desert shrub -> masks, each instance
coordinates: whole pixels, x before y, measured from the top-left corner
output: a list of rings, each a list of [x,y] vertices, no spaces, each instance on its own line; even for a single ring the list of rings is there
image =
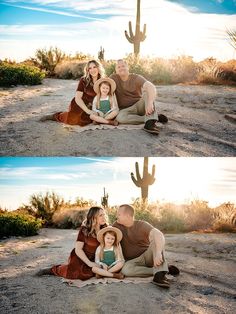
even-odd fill
[[[69,229],[77,229],[81,224],[86,217],[88,210],[88,208],[79,208],[75,206],[74,208],[66,207],[65,207],[54,213],[52,218],[53,226],[58,228]]]
[[[60,63],[66,56],[64,52],[62,52],[59,48],[55,47],[51,47],[48,49],[37,49],[35,55],[35,60],[40,68],[41,70],[45,70],[49,76],[53,76],[55,73],[55,69],[56,65]]]
[[[0,64],[0,86],[7,87],[14,85],[14,86],[21,85],[34,85],[41,84],[43,79],[46,75],[40,71],[37,67],[30,66],[17,64],[12,64],[4,62],[3,62],[1,63]]]
[[[60,197],[60,196],[53,192],[51,193],[47,192],[44,196],[42,193],[37,194],[33,194],[30,198],[30,201],[28,206],[28,210],[30,210],[35,213],[34,214],[36,218],[41,218],[43,221],[43,225],[48,226],[52,225],[52,220],[53,214],[57,211],[65,204],[64,199]]]
[[[15,236],[27,236],[36,235],[38,230],[39,230],[42,225],[41,220],[34,217],[30,215],[7,212],[3,212],[5,213],[0,213],[0,238],[4,237]]]
[[[156,60],[156,62],[153,62],[151,65],[150,71],[148,76],[150,81],[154,84],[171,84],[172,82],[171,73],[170,71],[164,62]]]
[[[222,83],[220,79],[219,70],[219,64],[220,64],[216,59],[212,58],[208,58],[198,63],[198,67],[197,82],[203,84],[220,84]]]
[[[212,209],[208,206],[208,202],[199,200],[193,200],[188,206],[187,204],[185,208],[185,212],[186,218],[185,216],[186,226],[188,231],[199,230],[204,230],[209,229],[212,227],[214,219],[214,213]]]
[[[55,68],[55,76],[61,79],[77,79],[83,76],[84,72],[84,68],[86,64],[86,62],[75,60],[71,61],[67,60],[63,60],[60,64],[57,64]]]
[[[114,73],[115,73],[116,62],[114,61],[111,61],[107,62],[103,63],[103,64],[105,71],[106,75],[109,76]]]
[[[194,62],[192,57],[190,56],[180,56],[175,59],[173,59],[169,60],[169,67],[171,74],[171,79],[173,83],[182,83],[191,82],[195,80],[196,79],[197,69],[198,69],[195,62]]]
[[[230,203],[226,203],[222,204],[214,209],[214,217],[213,230],[223,232],[236,232],[236,208],[234,204],[229,202]]]
[[[158,221],[157,225],[160,230],[166,232],[177,232],[177,233],[186,231],[186,227],[184,214],[180,209],[180,208],[175,206],[175,205],[166,203],[168,204],[165,204],[161,205],[158,211]]]
[[[235,83],[236,81],[236,60],[229,60],[228,62],[222,63],[218,65],[217,78],[221,80],[222,80],[222,82],[229,82]]]

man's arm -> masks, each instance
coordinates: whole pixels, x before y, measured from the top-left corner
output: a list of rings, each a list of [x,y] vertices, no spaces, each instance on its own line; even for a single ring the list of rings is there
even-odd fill
[[[165,240],[164,236],[162,232],[155,228],[154,228],[150,231],[149,236],[149,241],[153,243],[153,260],[154,266],[160,266],[163,262],[163,257],[162,253],[164,249],[165,241]]]
[[[147,95],[147,102],[146,111],[146,115],[149,115],[153,113],[154,111],[154,103],[156,96],[156,89],[154,85],[151,82],[147,81],[145,82],[144,83],[142,88],[144,93],[145,92]]]

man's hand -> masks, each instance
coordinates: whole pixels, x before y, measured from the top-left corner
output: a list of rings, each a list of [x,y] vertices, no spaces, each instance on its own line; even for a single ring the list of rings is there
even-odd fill
[[[154,103],[150,103],[152,104],[148,104],[146,107],[146,115],[151,115],[154,111]]]
[[[162,252],[156,252],[154,257],[153,258],[153,266],[155,267],[160,266],[163,262]]]

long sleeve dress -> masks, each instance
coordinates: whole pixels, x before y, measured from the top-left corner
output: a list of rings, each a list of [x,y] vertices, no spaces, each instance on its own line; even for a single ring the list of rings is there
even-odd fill
[[[76,254],[74,248],[70,254],[68,264],[57,265],[52,267],[51,270],[54,275],[63,277],[69,279],[77,279],[86,280],[94,276],[94,274],[91,267],[84,263]],[[87,227],[82,226],[79,231],[77,241],[84,242],[83,250],[86,255],[90,261],[95,262],[95,254],[96,250],[99,245],[99,243],[96,238],[91,235],[87,235]]]
[[[89,116],[86,112],[82,110],[76,102],[74,97],[71,101],[68,112],[58,112],[53,115],[54,119],[58,122],[60,122],[71,125],[77,125],[84,126],[89,124],[92,122]],[[86,81],[84,77],[82,77],[79,82],[77,89],[77,91],[79,91],[83,93],[82,99],[87,107],[91,109],[93,100],[96,94],[94,90],[92,85],[90,84],[87,85]]]

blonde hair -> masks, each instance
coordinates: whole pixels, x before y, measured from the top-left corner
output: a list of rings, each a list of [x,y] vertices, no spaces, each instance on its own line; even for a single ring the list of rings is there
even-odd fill
[[[89,60],[85,66],[84,70],[84,74],[83,78],[84,77],[86,82],[86,86],[90,85],[93,86],[93,82],[92,77],[89,73],[89,65],[90,67],[91,63],[94,63],[95,65],[98,69],[98,79],[104,77],[105,75],[105,71],[102,64],[98,61],[94,60],[90,60],[90,62]]]
[[[108,94],[111,107],[112,109],[113,103],[113,99],[112,95],[113,96],[111,92],[111,86],[109,82],[108,81],[104,81],[100,83],[99,86],[97,97],[96,106],[97,109],[101,108],[100,107],[100,103],[101,93],[100,89],[102,85],[103,84],[109,86],[110,89]]]
[[[116,258],[118,257],[118,244],[119,244],[117,239],[117,235],[116,232],[112,231],[108,230],[110,231],[106,231],[103,235],[102,240],[100,244],[100,260],[102,260],[104,256],[104,251],[105,243],[104,239],[106,234],[110,234],[114,236],[115,238],[114,245],[113,243],[114,249],[114,250]]]

